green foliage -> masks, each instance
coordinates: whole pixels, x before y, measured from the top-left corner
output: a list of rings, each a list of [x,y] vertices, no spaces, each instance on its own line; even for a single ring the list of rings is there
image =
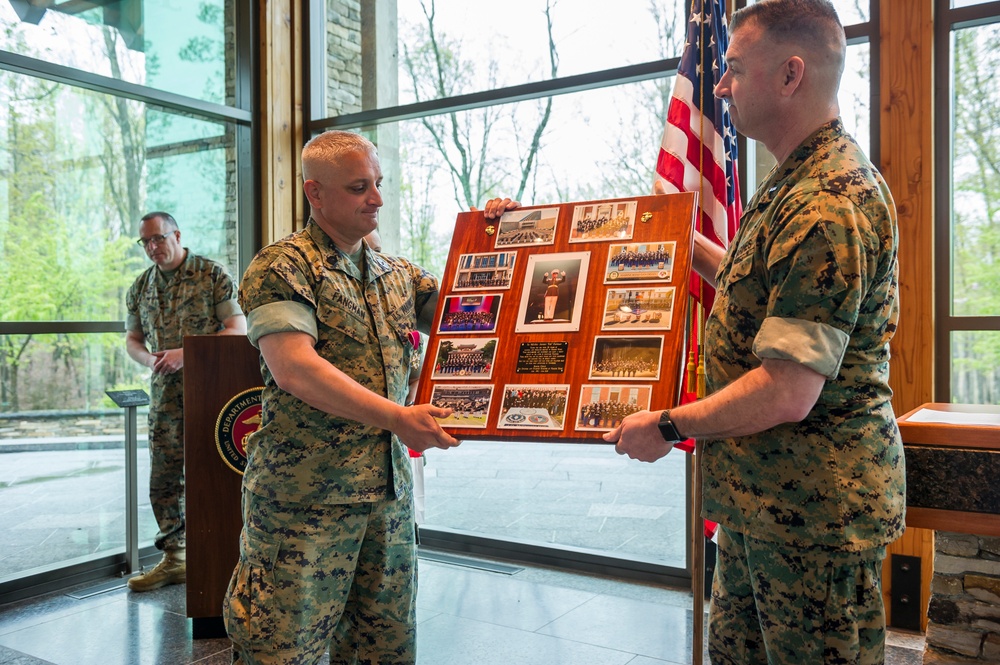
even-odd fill
[[[226,62],[227,56],[224,40],[218,37],[225,33],[225,16],[223,8],[220,4],[203,0],[199,4],[197,19],[200,23],[207,27],[207,34],[201,35],[192,35],[178,53],[179,60],[197,63],[213,63]],[[222,103],[224,101],[219,98],[219,91],[224,89],[221,75],[211,75],[206,82],[202,95],[206,100]]]
[[[204,23],[216,27],[220,33],[224,25],[224,10],[221,3],[211,4],[207,2],[202,2],[199,7],[198,20]]]
[[[447,359],[454,349],[454,342],[450,340],[444,340],[439,342],[438,353],[436,360],[437,363],[444,363]]]
[[[191,38],[186,45],[179,53],[180,60],[195,62],[207,62],[212,58],[221,56],[221,41],[211,39],[207,37],[200,36]]]
[[[108,224],[105,212],[117,219],[117,207],[107,205],[106,179],[89,177],[96,170],[86,167],[87,161],[71,158],[79,152],[78,137],[64,135],[60,121],[62,110],[79,103],[79,98],[52,84],[13,75],[0,76],[0,87],[8,102],[7,149],[12,164],[7,176],[7,218],[0,228],[0,317],[6,321],[67,321],[122,320],[122,296],[141,262],[129,238],[121,234],[120,224]],[[91,384],[88,357],[108,358],[112,367],[121,367],[124,353],[120,336],[105,336],[96,344],[93,335],[9,335],[0,340],[0,399],[4,409],[63,407],[75,391]],[[29,384],[21,384],[22,372],[35,366]],[[88,402],[91,395],[80,395],[78,399]]]
[[[954,93],[952,255],[952,309],[955,316],[1000,316],[1000,91],[1000,30],[994,25],[954,31]],[[1000,400],[1000,333],[967,331],[953,333],[951,347],[953,375],[952,399],[959,402],[996,403]]]
[[[123,321],[125,292],[147,262],[143,253],[134,243],[139,219],[158,192],[182,190],[176,174],[185,168],[213,183],[226,168],[220,157],[233,138],[217,127],[217,136],[204,130],[206,124],[140,102],[0,70],[0,106],[4,111],[0,162],[0,320],[12,322],[83,321]],[[122,334],[0,335],[0,410],[89,407],[103,400],[107,386],[147,386],[148,374],[126,356]],[[148,52],[144,58],[122,47],[119,32],[95,19],[94,26],[78,25],[65,38],[76,48],[55,54],[41,51],[25,36],[29,31],[5,26],[3,49],[48,61],[69,58],[65,64],[83,68],[95,58],[104,58],[113,78],[125,80],[141,69],[147,84],[155,86],[162,53]],[[223,0],[201,1],[197,19],[203,26],[198,35],[194,29],[179,58],[218,64],[228,58],[222,38],[225,18]],[[223,181],[214,202],[221,211],[228,186]],[[218,219],[207,213],[197,221],[218,226]],[[184,145],[191,137],[208,139],[204,145]]]

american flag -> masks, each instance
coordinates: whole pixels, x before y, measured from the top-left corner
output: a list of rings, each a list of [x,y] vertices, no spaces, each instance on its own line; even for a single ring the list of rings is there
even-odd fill
[[[724,55],[728,45],[725,0],[691,0],[687,36],[670,103],[656,167],[657,179],[664,182],[667,192],[699,192],[700,217],[695,228],[724,248],[736,232],[742,212],[737,171],[737,142],[728,109],[712,92],[725,71]],[[714,297],[714,291],[692,272],[691,293],[708,311]]]

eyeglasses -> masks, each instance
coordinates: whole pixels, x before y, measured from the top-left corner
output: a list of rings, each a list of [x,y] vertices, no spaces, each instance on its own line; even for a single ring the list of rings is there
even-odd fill
[[[157,234],[147,238],[139,238],[136,242],[144,248],[151,244],[161,245],[165,240],[176,232],[172,232],[166,235]]]

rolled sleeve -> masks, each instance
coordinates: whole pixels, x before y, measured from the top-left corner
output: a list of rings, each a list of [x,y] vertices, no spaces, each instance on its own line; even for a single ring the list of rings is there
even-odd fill
[[[258,347],[258,340],[265,335],[283,332],[303,332],[310,335],[314,340],[318,339],[318,331],[315,312],[304,304],[294,301],[280,301],[262,305],[250,312],[247,318],[247,333],[249,340],[253,346]]]
[[[130,312],[126,318],[125,326],[127,332],[137,332],[141,333],[143,332],[141,320],[139,316]]]
[[[438,302],[438,291],[435,290],[424,304],[418,313],[417,322],[417,329],[426,334],[430,334],[433,324]]]
[[[850,337],[844,332],[830,325],[797,319],[770,317],[764,320],[754,340],[753,347],[753,354],[761,359],[769,358],[794,361],[816,371],[829,379],[834,379],[838,374]]]
[[[242,311],[237,300],[234,298],[218,303],[216,306],[215,313],[218,320],[222,322],[234,316],[242,315]]]

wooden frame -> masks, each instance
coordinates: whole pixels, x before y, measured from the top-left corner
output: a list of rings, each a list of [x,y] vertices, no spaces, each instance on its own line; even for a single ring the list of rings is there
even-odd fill
[[[452,404],[462,404],[465,381],[471,390],[467,418],[476,420],[475,426],[461,427],[462,419],[451,418],[441,424],[455,437],[466,440],[508,438],[539,441],[596,442],[631,408],[668,408],[678,403],[686,344],[688,301],[686,291],[690,273],[696,194],[686,193],[539,206],[508,213],[499,220],[486,221],[481,210],[459,214],[422,372],[417,402],[431,402],[436,394]],[[503,306],[495,308],[496,320],[482,323],[483,307],[469,301],[477,325],[470,330],[444,332],[443,316],[454,316],[456,297],[479,296],[503,295]],[[607,326],[608,309],[612,291],[624,318],[636,318],[636,325]],[[599,373],[593,371],[597,353],[614,359],[614,369]],[[620,402],[601,411],[593,405],[595,393]],[[591,413],[612,414],[580,424],[584,399]],[[656,323],[643,327],[655,314],[641,305],[656,294]],[[483,423],[482,387],[492,385]],[[455,352],[455,358],[442,358],[442,349]]]

